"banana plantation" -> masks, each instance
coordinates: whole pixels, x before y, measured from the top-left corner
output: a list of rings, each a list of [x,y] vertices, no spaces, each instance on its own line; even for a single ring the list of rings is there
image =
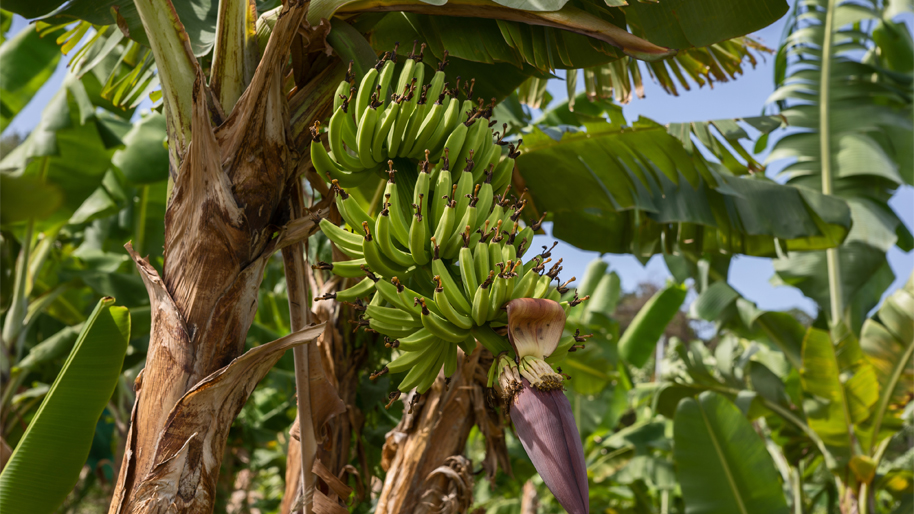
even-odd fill
[[[4,0],[0,6],[0,283],[0,511],[4,514],[174,513],[773,514],[893,514],[914,512],[914,284],[910,204],[897,199],[914,185],[914,9],[910,0]],[[629,107],[724,84],[744,89],[758,64],[769,63],[773,95],[741,104],[739,117],[668,121],[626,115]],[[804,297],[811,309],[770,310],[741,281],[737,260],[750,257],[773,267],[771,282]],[[632,289],[617,260],[660,263],[668,275]],[[761,41],[754,34],[779,22],[784,28],[781,40]],[[902,275],[891,254],[907,261]]]

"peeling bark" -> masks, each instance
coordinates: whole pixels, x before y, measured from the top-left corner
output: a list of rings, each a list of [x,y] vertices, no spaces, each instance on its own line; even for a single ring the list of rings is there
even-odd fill
[[[338,476],[355,473],[358,478],[358,472],[347,464],[351,461],[350,448],[354,432],[357,440],[364,420],[362,414],[354,405],[358,383],[358,375],[367,357],[367,347],[355,348],[347,334],[340,331],[339,327],[344,326],[348,316],[345,309],[338,302],[320,302],[315,304],[312,313],[315,318],[327,323],[327,328],[318,340],[318,344],[309,349],[311,353],[318,355],[330,384],[335,388],[344,408],[337,416],[330,418],[324,426],[322,442],[319,446],[314,467],[323,466],[332,474]],[[301,496],[301,481],[295,478],[301,476],[301,465],[299,431],[297,425],[292,427],[287,455],[286,488],[280,510],[282,514],[295,512]],[[340,282],[335,279],[325,282],[320,282],[321,275],[305,270],[315,297],[338,289]],[[333,499],[332,487],[325,480],[319,489]],[[323,512],[319,509],[329,503],[315,501],[314,512]],[[361,474],[367,474],[367,469],[363,469]],[[364,498],[364,490],[358,497]]]
[[[462,456],[471,427],[478,423],[487,441],[486,470],[493,476],[496,461],[504,464],[506,472],[510,472],[502,425],[493,421],[498,415],[483,402],[488,366],[493,358],[489,352],[479,346],[469,357],[459,351],[457,372],[447,382],[441,373],[430,390],[411,407],[394,430],[388,433],[382,456],[382,466],[387,472],[375,514],[427,511],[430,501],[421,501],[428,487],[438,487],[440,491],[449,491],[451,486],[438,481],[453,473],[442,473],[441,466],[450,467],[449,457]],[[439,495],[433,504],[441,505],[447,502]],[[414,397],[414,392],[404,400],[409,407]],[[462,487],[454,483],[455,493]],[[430,476],[433,482],[426,484]]]
[[[210,95],[198,64],[192,95],[190,119],[191,140],[180,164],[165,219],[165,260],[162,275],[129,248],[151,298],[152,324],[147,362],[136,382],[137,397],[131,415],[127,444],[109,512],[213,512],[215,485],[229,427],[252,389],[288,347],[314,338],[324,329],[312,327],[240,356],[257,306],[257,295],[267,261],[276,250],[306,238],[317,229],[312,216],[291,220],[286,198],[299,165],[286,140],[290,132],[287,100],[282,90],[282,70],[290,44],[302,21],[307,5],[296,3],[283,10],[251,83],[226,121],[215,129],[211,126]],[[169,60],[156,52],[157,62]]]

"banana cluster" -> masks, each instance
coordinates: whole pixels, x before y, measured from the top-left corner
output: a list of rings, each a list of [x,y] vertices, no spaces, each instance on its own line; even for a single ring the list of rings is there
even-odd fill
[[[320,298],[352,303],[363,312],[360,325],[384,335],[388,345],[398,350],[398,356],[378,373],[407,373],[397,389],[427,391],[443,366],[447,377],[456,370],[458,346],[470,353],[478,340],[496,355],[513,351],[504,331],[507,320],[504,304],[516,298],[548,298],[559,302],[573,279],[560,284],[561,258],[551,266],[551,248],[524,261],[542,218],[528,225],[522,218],[528,200],[511,195],[510,180],[518,150],[491,131],[492,106],[475,103],[458,100],[459,88],[448,90],[444,81],[443,62],[429,84],[415,94],[424,77],[421,53],[409,56],[387,105],[382,102],[393,82],[393,60],[385,58],[367,74],[357,89],[341,83],[339,101],[329,123],[329,154],[319,139],[319,125],[314,126],[311,153],[315,170],[329,178],[345,228],[325,219],[319,223],[323,232],[349,259],[314,265],[344,278],[363,278],[352,287]],[[375,173],[386,173],[387,180],[376,215],[370,215],[348,191]],[[392,158],[422,159],[414,170],[395,171]],[[563,355],[577,340],[569,337],[558,349]],[[581,302],[575,294],[562,304],[566,308]]]
[[[459,77],[455,88],[449,90],[443,70],[447,63],[447,52],[428,84],[424,85],[426,67],[423,61],[424,43],[419,53],[412,52],[407,58],[395,83],[396,50],[385,54],[375,67],[370,68],[356,88],[350,74],[337,88],[332,115],[327,128],[329,151],[320,140],[321,129],[319,121],[312,127],[311,160],[319,175],[337,181],[343,187],[357,187],[376,172],[383,172],[389,159],[398,158],[424,159],[427,153],[433,162],[439,162],[446,147],[456,169],[463,169],[471,158],[475,158],[476,182],[480,182],[484,170],[493,167],[492,185],[496,189],[503,188],[509,181],[513,162],[501,162],[503,141],[493,139],[490,121],[494,101],[486,108],[480,98],[476,105],[472,100],[473,81],[466,82],[466,91],[461,91]]]

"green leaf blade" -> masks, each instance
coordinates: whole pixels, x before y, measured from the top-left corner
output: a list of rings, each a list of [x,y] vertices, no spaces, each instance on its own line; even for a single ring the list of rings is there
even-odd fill
[[[714,392],[704,392],[697,399],[686,398],[681,401],[674,417],[674,460],[688,514],[787,514],[788,508],[774,465],[763,443],[748,421],[734,404]]]
[[[114,299],[109,297],[101,300],[85,324],[76,344],[45,399],[0,476],[0,511],[9,512],[52,513],[57,509],[78,481],[80,471],[89,453],[98,419],[114,390],[128,345],[130,330],[130,316],[126,307],[113,307]]]
[[[686,296],[687,290],[685,286],[677,284],[671,284],[654,295],[637,314],[619,341],[619,353],[621,357],[634,366],[639,367],[643,366],[653,352],[657,342],[663,334],[666,327],[679,310]]]

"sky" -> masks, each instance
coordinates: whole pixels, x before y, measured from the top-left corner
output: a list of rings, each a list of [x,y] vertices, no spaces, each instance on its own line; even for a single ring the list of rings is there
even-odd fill
[[[622,108],[627,120],[632,121],[643,115],[660,123],[686,122],[761,115],[766,100],[774,90],[772,56],[764,56],[754,69],[747,67],[744,74],[733,81],[680,92],[678,98],[667,94],[645,75],[643,99],[634,99]],[[775,274],[770,259],[742,256],[736,256],[732,261],[729,280],[731,285],[745,297],[767,310],[783,310],[799,308],[814,316],[817,311],[816,304],[790,286],[773,287],[768,280]],[[601,257],[609,263],[609,270],[617,272],[621,279],[623,289],[629,291],[646,282],[662,285],[671,277],[661,256],[655,256],[643,267],[633,256],[606,254]],[[24,110],[17,116],[4,133],[17,132],[25,135],[36,125],[45,106],[59,87],[66,73],[67,58],[63,58],[56,72]],[[590,261],[600,256],[594,252],[585,252],[560,241],[552,255],[564,258],[564,276],[581,275]],[[914,268],[914,255],[894,248],[888,254],[889,263],[896,276],[895,282],[886,294],[902,286]],[[914,225],[914,187],[903,186],[889,202],[910,230]],[[774,24],[751,35],[771,48],[777,48],[784,26],[784,18]],[[564,82],[552,81],[548,88],[556,103],[567,99]],[[24,20],[16,15],[10,33],[14,34],[28,25]],[[553,242],[549,234],[535,238],[534,247]],[[904,19],[910,26],[914,16],[907,15]],[[768,169],[769,176],[778,171],[773,166]]]

